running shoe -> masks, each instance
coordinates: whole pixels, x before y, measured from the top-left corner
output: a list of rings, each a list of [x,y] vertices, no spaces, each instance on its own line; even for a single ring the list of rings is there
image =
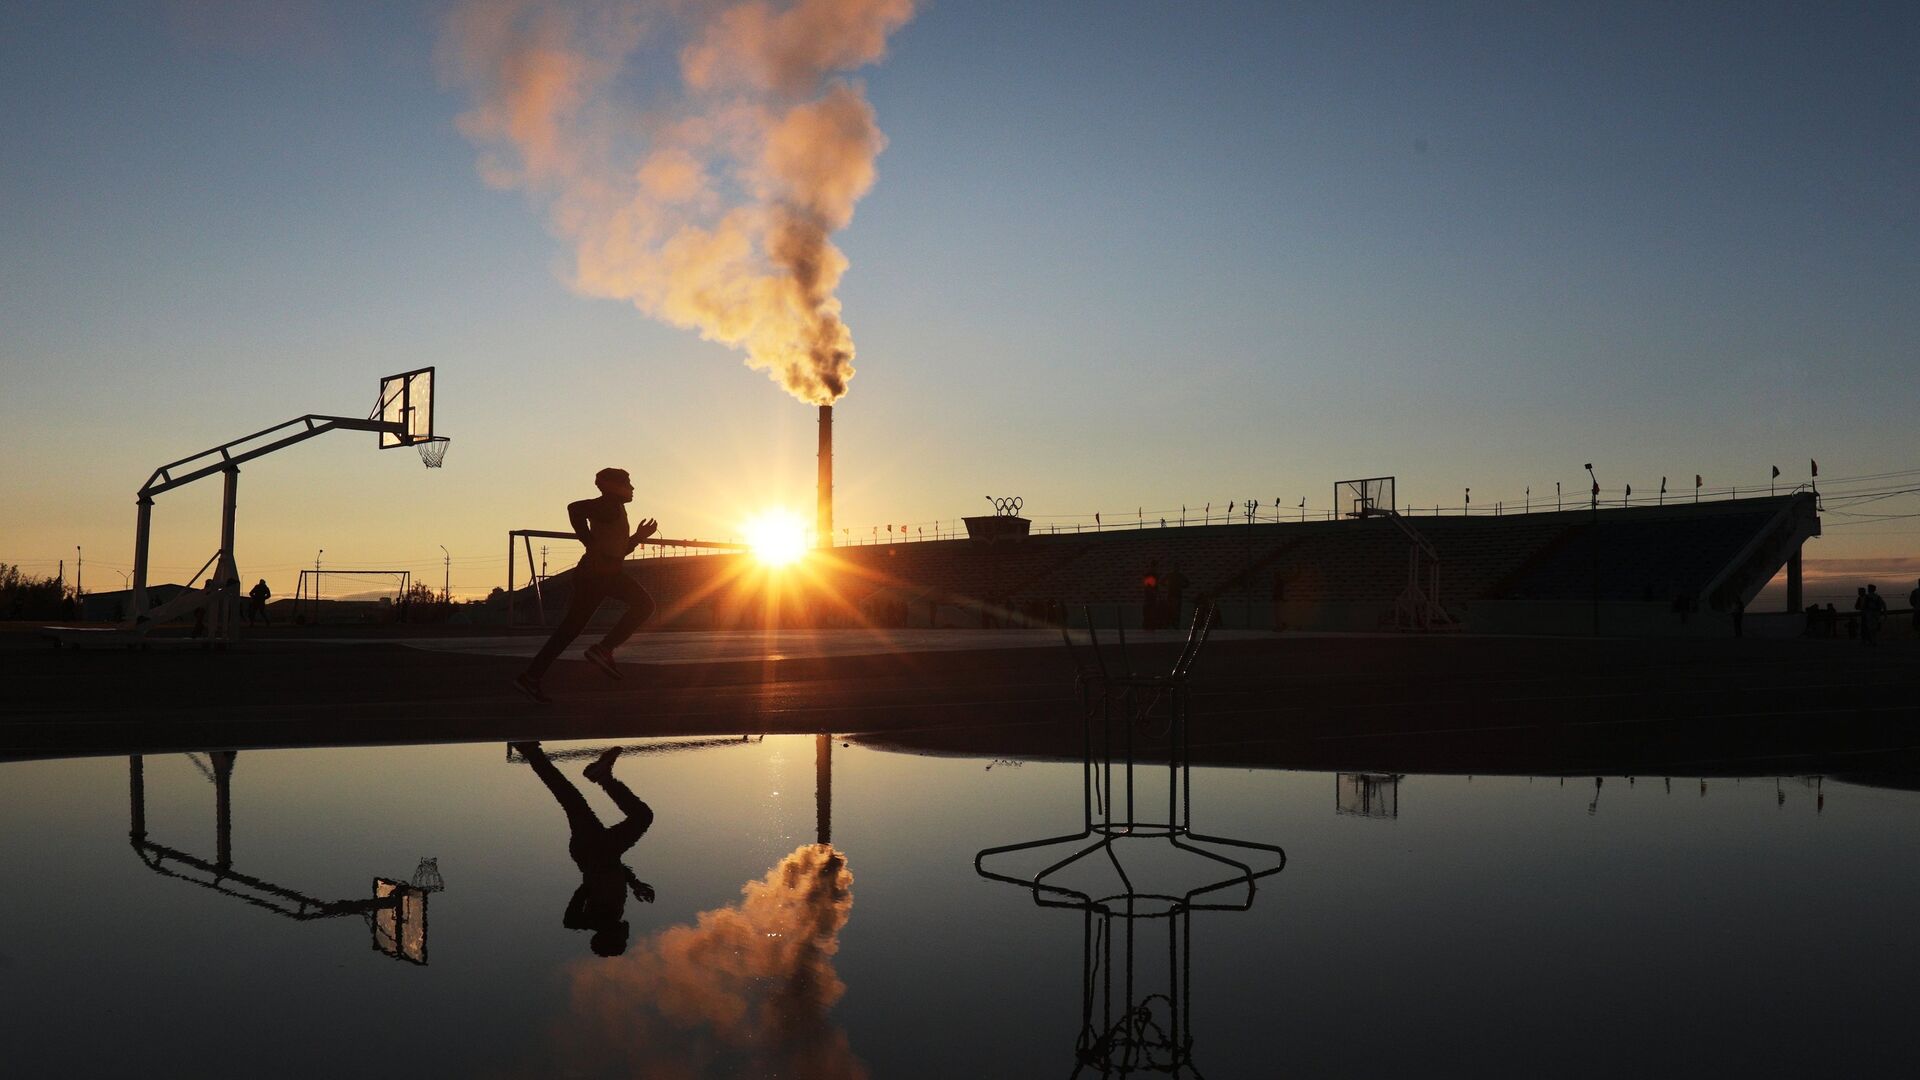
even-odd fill
[[[583,777],[591,782],[602,783],[611,777],[611,770],[614,762],[621,755],[621,748],[617,746],[605,751],[583,770]]]
[[[550,703],[551,699],[543,691],[538,680],[523,672],[512,681],[515,688],[537,703]]]
[[[587,647],[584,653],[584,658],[611,678],[618,680],[623,678],[610,651],[604,645],[595,644]]]

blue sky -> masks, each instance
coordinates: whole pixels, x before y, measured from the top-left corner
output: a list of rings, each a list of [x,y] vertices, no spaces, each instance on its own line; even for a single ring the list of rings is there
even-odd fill
[[[1486,505],[1583,485],[1588,460],[1608,487],[1764,486],[1775,463],[1789,481],[1913,468],[1920,330],[1920,12],[1910,5],[1558,5],[994,4],[927,3],[862,79],[888,141],[875,186],[838,242],[852,262],[839,293],[859,347],[858,374],[839,411],[840,524],[927,523],[980,511],[984,494],[1019,494],[1042,521],[1255,497],[1324,506],[1335,479],[1392,472],[1405,502]],[[722,347],[567,287],[566,250],[525,195],[487,188],[453,120],[468,103],[435,77],[440,5],[280,3],[8,4],[0,17],[0,461],[0,560],[45,570],[83,543],[100,589],[131,564],[132,492],[155,465],[304,412],[364,414],[379,374],[432,363],[442,372],[442,430],[456,438],[444,472],[338,434],[252,464],[241,483],[241,567],[283,589],[322,546],[329,565],[391,563],[438,575],[440,543],[453,550],[456,591],[502,583],[508,527],[555,527],[601,465],[627,464],[668,535],[725,536],[763,505],[810,507],[814,416]],[[156,518],[157,580],[190,572],[217,545],[216,484],[163,496]],[[1812,557],[1894,559],[1914,549],[1920,522],[1829,522]]]

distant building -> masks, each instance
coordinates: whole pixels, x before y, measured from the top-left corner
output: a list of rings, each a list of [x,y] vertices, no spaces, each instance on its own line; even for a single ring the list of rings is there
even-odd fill
[[[133,605],[133,594],[131,590],[88,593],[83,598],[79,617],[84,621],[117,622],[131,617]],[[171,601],[187,590],[183,585],[171,583],[149,585],[147,589],[149,607],[156,606]]]

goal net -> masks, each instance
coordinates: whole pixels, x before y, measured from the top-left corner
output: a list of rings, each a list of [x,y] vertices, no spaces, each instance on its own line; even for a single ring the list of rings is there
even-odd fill
[[[1336,776],[1336,813],[1342,815],[1376,818],[1397,818],[1398,783],[1402,777],[1398,774],[1342,773]]]
[[[393,621],[403,618],[411,589],[411,570],[347,569],[300,570],[295,597],[295,619],[308,624],[329,623],[363,623]]]

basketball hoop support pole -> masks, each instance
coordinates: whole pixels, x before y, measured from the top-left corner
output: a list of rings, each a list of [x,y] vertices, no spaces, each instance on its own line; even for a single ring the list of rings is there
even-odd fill
[[[223,569],[231,569],[235,530],[238,466],[242,463],[336,429],[367,431],[405,436],[405,424],[380,420],[309,414],[162,466],[155,471],[137,493],[137,514],[133,585],[133,616],[136,620],[148,613],[147,583],[153,497],[218,472],[225,475],[222,515],[221,551],[227,564]],[[249,444],[278,435],[269,442],[243,449]]]
[[[152,503],[152,497],[143,491],[137,497],[136,545],[132,591],[133,610],[135,615],[144,614],[148,609],[147,592],[148,559]]]

